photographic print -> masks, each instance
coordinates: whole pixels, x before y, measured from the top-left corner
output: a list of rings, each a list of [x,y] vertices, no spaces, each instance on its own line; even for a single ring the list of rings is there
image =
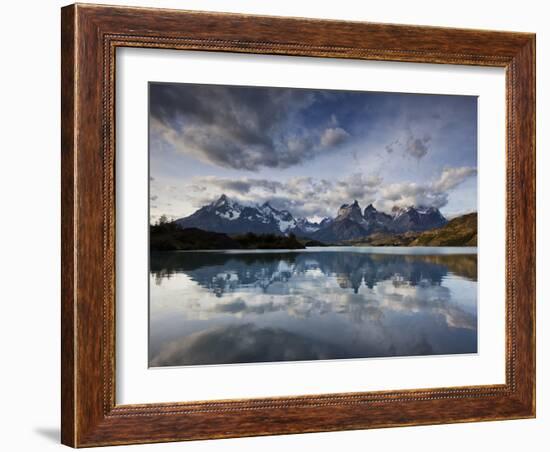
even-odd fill
[[[381,358],[477,353],[477,97],[471,96],[149,82],[149,367],[154,367],[294,361]]]

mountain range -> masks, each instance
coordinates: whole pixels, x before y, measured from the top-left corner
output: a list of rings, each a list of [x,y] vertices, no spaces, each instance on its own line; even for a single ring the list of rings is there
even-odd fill
[[[477,246],[477,213],[473,212],[454,218],[441,227],[423,231],[408,231],[404,233],[386,233],[382,232],[372,234],[367,237],[351,240],[346,243],[350,245],[369,246]]]
[[[244,234],[250,232],[257,234],[271,234],[286,235],[293,234],[299,237],[306,237],[324,242],[331,242],[358,239],[376,233],[402,233],[410,231],[424,231],[444,226],[448,222],[436,207],[420,207],[394,208],[390,214],[378,210],[370,203],[363,211],[357,201],[342,205],[334,218],[325,218],[319,222],[312,222],[305,218],[295,218],[289,211],[276,209],[268,202],[258,205],[244,205],[223,194],[215,201],[200,208],[189,216],[175,220],[175,224],[181,228],[197,228],[208,231],[230,234]]]

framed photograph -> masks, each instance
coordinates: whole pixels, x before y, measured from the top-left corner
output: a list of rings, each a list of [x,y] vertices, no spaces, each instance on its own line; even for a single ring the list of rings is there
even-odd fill
[[[62,443],[79,447],[524,418],[535,417],[535,38],[534,34],[75,4],[62,9]]]

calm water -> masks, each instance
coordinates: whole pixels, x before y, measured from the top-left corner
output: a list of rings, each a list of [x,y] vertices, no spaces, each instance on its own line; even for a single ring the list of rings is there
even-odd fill
[[[477,248],[393,248],[331,247],[302,250],[172,252],[152,253],[150,279],[150,318],[149,365],[168,366],[402,356],[468,353],[477,353]]]

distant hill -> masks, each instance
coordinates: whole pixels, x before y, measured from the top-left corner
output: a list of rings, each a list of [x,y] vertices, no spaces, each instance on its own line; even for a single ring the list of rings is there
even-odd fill
[[[355,245],[372,246],[477,246],[477,213],[471,213],[453,219],[445,225],[441,227],[421,232],[409,231],[401,234],[389,233],[375,233],[363,239],[349,241],[348,243]]]

